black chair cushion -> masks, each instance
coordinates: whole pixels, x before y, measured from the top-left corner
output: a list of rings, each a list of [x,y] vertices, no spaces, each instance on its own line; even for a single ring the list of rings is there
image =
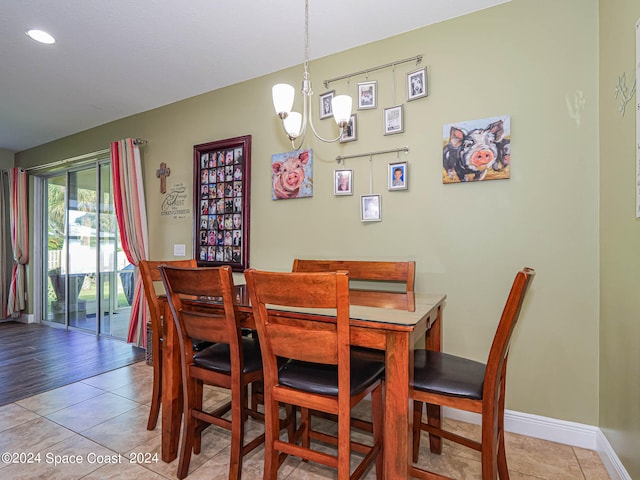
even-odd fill
[[[279,384],[306,392],[332,396],[338,396],[338,366],[290,360],[279,369]],[[384,371],[384,363],[359,358],[352,355],[350,372],[351,378],[351,396],[360,393],[381,377]]]
[[[199,340],[193,339],[192,342],[193,347],[194,351],[198,352],[203,350],[213,345],[213,342]]]
[[[352,346],[351,349],[352,358],[356,357],[364,360],[380,362],[381,363],[385,363],[385,351],[366,347]],[[385,372],[384,370],[380,378],[385,379]]]
[[[482,399],[486,364],[444,353],[421,349],[414,352],[414,389],[422,391],[478,400]]]
[[[218,343],[194,354],[193,361],[194,365],[217,372],[230,375],[231,371],[230,354],[230,348],[228,344],[222,343]],[[262,369],[262,361],[259,343],[255,339],[242,336],[242,340],[244,356],[244,364],[243,373],[248,373]]]

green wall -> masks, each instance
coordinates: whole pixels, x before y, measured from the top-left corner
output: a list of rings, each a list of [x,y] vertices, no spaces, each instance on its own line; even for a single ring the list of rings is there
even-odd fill
[[[640,323],[638,313],[640,309],[640,256],[637,249],[640,244],[640,221],[634,215],[636,181],[635,158],[636,111],[637,93],[628,105],[624,117],[619,110],[620,102],[614,95],[619,76],[625,73],[629,89],[633,85],[636,65],[635,40],[635,24],[640,18],[640,3],[636,0],[602,0],[600,4],[600,204],[600,272],[601,294],[600,317],[600,426],[627,470],[631,478],[640,478],[640,343]]]
[[[0,149],[0,168],[5,170],[14,167],[14,152],[4,149]]]
[[[369,76],[378,82],[378,110],[358,111],[358,141],[339,145],[307,140],[314,153],[314,197],[283,201],[271,201],[271,154],[290,150],[271,105],[270,85],[283,81],[299,86],[303,72],[300,66],[215,91],[99,127],[17,154],[18,164],[25,166],[63,159],[106,148],[111,140],[138,136],[149,141],[143,151],[152,258],[172,258],[173,243],[185,243],[190,254],[192,242],[192,218],[174,219],[160,216],[161,195],[155,172],[163,161],[172,169],[167,185],[187,184],[191,196],[193,145],[246,134],[253,135],[251,217],[251,265],[258,268],[289,270],[294,257],[417,260],[417,291],[448,293],[444,319],[444,349],[484,361],[515,271],[526,265],[538,270],[512,345],[507,403],[509,409],[594,425],[598,424],[598,235],[597,0],[514,0],[509,3],[311,62],[310,69],[316,93],[323,93],[323,80],[423,53],[428,72],[430,97],[405,104],[405,134],[386,136],[382,135],[382,108],[403,102],[405,74],[417,67],[411,64],[395,67],[396,99],[392,98],[392,70],[383,70]],[[500,115],[511,115],[512,171],[510,180],[468,184],[442,185],[442,124]],[[334,197],[332,185],[335,157],[406,146],[411,150],[399,159],[409,161],[409,191],[386,191],[387,164],[397,160],[395,155],[373,157],[373,192],[382,194],[382,222],[364,224],[359,221],[359,195],[369,193],[369,159],[347,160],[347,167],[354,170],[354,196]],[[329,86],[338,93],[355,93],[359,78]],[[585,101],[578,123],[567,106],[580,93]],[[324,135],[333,133],[329,120],[315,122]]]

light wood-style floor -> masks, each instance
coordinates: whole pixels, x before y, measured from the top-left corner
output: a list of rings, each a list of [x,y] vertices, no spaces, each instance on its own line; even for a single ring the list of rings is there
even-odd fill
[[[146,426],[152,382],[152,367],[140,362],[0,407],[0,453],[12,453],[11,462],[0,462],[0,478],[21,479],[128,479],[143,480],[176,478],[177,460],[168,465],[160,459],[161,436],[159,427],[154,431],[147,431]],[[512,480],[601,480],[609,478],[597,454],[592,451],[507,433],[507,454]],[[230,433],[211,426],[203,435],[202,453],[192,458],[188,480],[226,479]],[[442,456],[432,455],[427,450],[425,437],[421,454],[421,465],[456,479],[477,480],[481,479],[479,457],[476,453],[445,441]],[[320,480],[336,478],[334,470],[289,457],[281,470],[279,478],[291,480]],[[244,460],[243,480],[262,480],[263,448],[258,448]],[[206,404],[216,404],[226,400],[226,393],[208,387]],[[247,434],[249,438],[261,431],[262,425],[250,419]],[[478,426],[453,422],[459,430],[479,434]],[[375,479],[375,472],[371,469],[364,478]],[[336,424],[326,424],[327,429]]]

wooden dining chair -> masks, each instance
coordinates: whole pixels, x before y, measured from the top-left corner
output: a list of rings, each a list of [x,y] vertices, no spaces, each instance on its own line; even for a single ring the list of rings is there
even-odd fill
[[[247,388],[251,383],[262,379],[263,374],[259,342],[255,339],[241,334],[232,270],[230,266],[185,269],[166,266],[159,267],[169,302],[180,348],[182,381],[184,396],[184,415],[177,476],[181,479],[187,476],[192,452],[198,454],[201,446],[201,432],[211,424],[231,430],[231,447],[229,471],[229,479],[240,480],[243,456],[264,442],[264,433],[244,444],[244,424],[248,414],[263,418],[258,412],[249,412],[247,405]],[[213,411],[204,411],[203,406],[203,383],[231,390],[231,401]],[[196,300],[202,297],[221,297],[223,309],[205,308]],[[197,352],[193,350],[193,338],[213,342],[211,346]],[[231,420],[222,417],[231,409]]]
[[[326,272],[342,270],[348,271],[350,282],[359,283],[359,287],[350,287],[350,304],[355,305],[368,306],[415,311],[415,294],[414,290],[415,276],[415,261],[373,261],[351,260],[328,260],[294,259],[292,272]],[[396,285],[400,289],[393,289]]]
[[[350,284],[350,304],[356,305],[415,311],[415,261],[379,261],[294,259],[292,271],[297,272],[324,272],[344,270],[349,272]],[[352,352],[359,357],[384,362],[385,358],[384,351],[361,347],[353,347]],[[351,425],[363,431],[373,432],[371,422],[353,416]],[[313,411],[312,415],[334,420],[333,416]],[[358,287],[353,288],[352,282],[356,283]]]
[[[188,260],[158,261],[141,260],[139,263],[139,268],[143,283],[145,296],[149,309],[151,320],[151,327],[152,337],[151,341],[153,366],[153,387],[152,398],[149,416],[146,429],[151,430],[155,429],[159,415],[161,402],[162,380],[162,345],[165,329],[163,326],[163,313],[160,308],[158,300],[158,292],[155,288],[156,284],[161,284],[162,280],[158,267],[163,264],[173,266],[189,268],[195,268],[197,265],[195,258]]]
[[[410,389],[410,394],[414,402],[413,443],[413,463],[417,462],[419,457],[420,435],[422,430],[437,438],[444,438],[482,452],[482,480],[495,480],[499,474],[501,480],[509,480],[504,439],[504,416],[506,373],[511,336],[518,320],[526,292],[536,272],[530,268],[525,268],[516,275],[493,340],[487,363],[485,364],[445,353],[427,350],[414,350],[414,382]],[[481,414],[482,418],[482,437],[480,442],[466,438],[435,425],[428,418],[426,423],[422,421],[423,403],[454,408]],[[444,478],[418,468],[414,465],[411,470],[411,476],[422,479]]]
[[[276,480],[279,464],[284,456],[291,455],[323,464],[336,469],[338,480],[362,478],[371,464],[376,461],[376,478],[382,479],[382,447],[383,409],[381,376],[385,365],[379,362],[353,358],[350,353],[349,278],[347,272],[313,273],[280,273],[257,271],[249,268],[245,273],[263,356],[265,409],[265,434],[264,479]],[[352,408],[368,395],[372,394],[373,444],[368,446],[351,440],[350,415]],[[279,402],[300,407],[302,423],[287,443],[280,439],[277,422]],[[312,429],[309,413],[311,409],[334,414],[339,418],[337,438]],[[337,454],[333,455],[311,448],[311,438],[337,445]],[[278,311],[277,308],[328,309],[335,314],[335,318],[323,316],[327,310],[319,310],[319,315]],[[350,475],[350,454],[353,449],[365,455]],[[278,363],[278,358],[287,359],[284,365]],[[301,446],[296,443],[301,438]]]

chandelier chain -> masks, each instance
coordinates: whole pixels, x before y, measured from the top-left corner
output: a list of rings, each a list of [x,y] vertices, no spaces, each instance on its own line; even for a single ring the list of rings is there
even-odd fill
[[[308,21],[309,13],[309,4],[308,0],[305,0],[305,70],[308,65],[310,55],[309,44],[309,19]]]
[[[319,135],[314,126],[311,99],[313,93],[311,80],[308,68],[310,55],[309,38],[309,0],[305,0],[304,39],[304,67],[302,87],[302,114],[290,111],[294,98],[294,88],[287,84],[278,84],[272,88],[274,104],[277,114],[280,118],[294,150],[299,150],[304,142],[308,125],[315,136],[320,140],[327,143],[332,143],[340,140],[345,129],[349,122],[349,118],[352,101],[350,97],[346,95],[334,96],[331,100],[331,112],[339,128],[338,135],[332,139],[326,139]],[[295,146],[297,139],[299,146]]]

